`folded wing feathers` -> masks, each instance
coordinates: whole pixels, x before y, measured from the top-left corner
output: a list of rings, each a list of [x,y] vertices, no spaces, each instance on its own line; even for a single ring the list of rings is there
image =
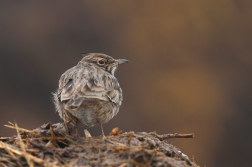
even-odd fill
[[[73,85],[72,84],[73,80],[71,79],[70,78],[67,82],[67,83],[63,89],[62,90],[61,94],[60,95],[60,99],[61,101],[65,101],[70,99],[70,95],[72,94],[73,90]]]
[[[114,84],[118,82],[114,82],[117,81],[115,77],[98,73],[100,72],[90,74],[87,69],[80,69],[76,68],[75,72],[69,71],[71,72],[67,75],[63,74],[65,85],[62,83],[59,84],[62,85],[62,90],[60,94],[60,100],[62,101],[66,101],[66,107],[69,108],[76,108],[80,106],[83,102],[84,101],[97,101],[95,100],[111,101],[114,103],[120,103],[120,98],[122,98],[119,94],[120,89],[119,84]],[[75,77],[75,80],[71,79]],[[69,79],[66,78],[71,78]]]
[[[118,90],[114,90],[107,92],[107,96],[110,100],[111,101],[114,103],[118,103],[119,101],[119,94]]]

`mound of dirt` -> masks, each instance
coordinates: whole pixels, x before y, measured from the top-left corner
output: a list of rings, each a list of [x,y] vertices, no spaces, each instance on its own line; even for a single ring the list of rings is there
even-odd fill
[[[166,139],[174,137],[193,137],[193,134],[185,135],[173,134],[159,135],[154,132],[149,133],[143,132],[127,132],[123,133],[116,128],[112,130],[110,136],[103,137],[93,137],[85,130],[86,137],[76,137],[68,134],[62,123],[52,124],[48,123],[43,125],[36,129],[32,130],[23,129],[13,124],[7,126],[11,128],[17,129],[17,136],[0,138],[0,167],[11,166],[87,166],[113,166],[126,167],[130,166],[147,167],[153,166],[160,167],[197,167],[196,163],[192,162],[187,155],[183,154],[180,150],[166,141]]]

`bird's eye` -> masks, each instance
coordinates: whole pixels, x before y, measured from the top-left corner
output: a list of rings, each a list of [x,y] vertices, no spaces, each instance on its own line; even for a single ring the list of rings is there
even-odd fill
[[[106,63],[102,60],[99,60],[98,63],[100,65],[104,65]]]

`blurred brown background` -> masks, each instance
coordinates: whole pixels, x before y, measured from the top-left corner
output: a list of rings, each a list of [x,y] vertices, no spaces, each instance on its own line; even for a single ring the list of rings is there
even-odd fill
[[[47,2],[43,1],[0,1],[0,76],[1,80],[0,89],[1,96],[0,107],[0,134],[5,136],[15,134],[14,130],[7,129],[2,125],[15,121],[22,127],[32,129],[48,122],[55,123],[61,121],[54,109],[50,94],[57,88],[60,75],[66,70],[76,64],[82,57],[79,52],[99,52],[108,54],[116,58],[130,59],[130,63],[120,67],[116,74],[124,93],[124,99],[123,104],[118,115],[108,123],[104,125],[105,133],[109,133],[110,129],[117,126],[124,131],[156,131],[160,133],[195,133],[195,139],[174,139],[168,140],[190,157],[194,156],[196,162],[201,166],[251,166],[250,160],[252,147],[251,121],[252,111],[252,1],[242,1],[238,0],[228,1],[209,0],[205,1],[156,1],[77,1],[73,2],[67,1]],[[89,128],[92,135],[100,135],[99,127]]]

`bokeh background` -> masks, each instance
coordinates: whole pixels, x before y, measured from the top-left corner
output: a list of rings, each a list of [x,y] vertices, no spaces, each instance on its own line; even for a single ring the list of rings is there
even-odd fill
[[[160,134],[169,133],[195,133],[195,139],[174,139],[168,140],[191,158],[193,157],[200,166],[230,166],[238,167],[251,165],[252,145],[252,111],[252,1],[231,0],[227,1],[210,0],[200,1],[161,1],[128,0],[124,1],[97,1],[0,1],[0,8],[0,115],[0,135],[5,136],[15,135],[15,131],[3,127],[8,121],[17,122],[19,126],[29,129],[33,129],[47,122],[57,123],[61,121],[54,109],[51,92],[55,91],[58,85],[58,79],[63,72],[76,64],[82,57],[79,52],[99,52],[108,54],[116,58],[130,59],[131,63],[121,66],[116,74],[124,93],[124,99],[123,104],[118,115],[104,126],[106,134],[114,127],[118,127],[124,131],[156,131]],[[100,135],[99,127],[95,127],[88,130],[94,135]]]

